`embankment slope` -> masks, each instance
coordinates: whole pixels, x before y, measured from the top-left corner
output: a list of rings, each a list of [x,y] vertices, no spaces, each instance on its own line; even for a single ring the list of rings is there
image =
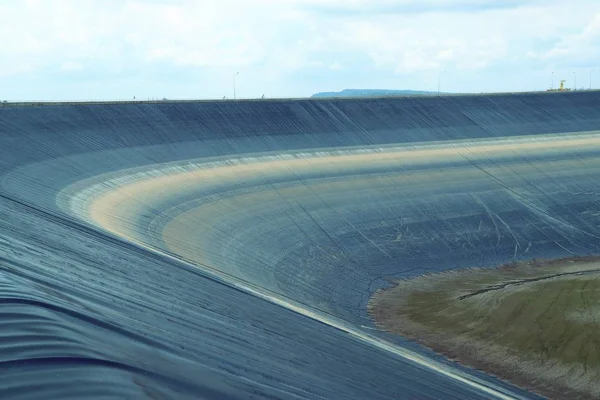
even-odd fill
[[[595,212],[599,164],[600,93],[596,92],[369,99],[97,104],[11,105],[0,107],[0,193],[92,234],[106,233],[119,246],[147,247],[187,259],[204,276],[217,271],[223,279],[235,278],[306,307],[342,320],[355,327],[370,326],[365,306],[371,294],[392,279],[459,267],[497,265],[515,258],[597,253],[599,217]],[[119,316],[102,311],[102,319],[141,333],[148,324],[157,326],[152,338],[169,349],[166,358],[177,364],[170,350],[177,342],[174,332],[186,338],[185,353],[196,364],[202,351],[211,354],[207,367],[228,370],[223,363],[252,359],[255,366],[272,359],[278,363],[238,373],[249,379],[249,387],[282,387],[280,364],[304,377],[284,384],[300,389],[317,388],[308,397],[362,398],[366,386],[346,388],[341,377],[327,375],[332,385],[314,384],[321,375],[311,362],[321,358],[295,354],[301,339],[280,352],[286,360],[275,357],[267,349],[261,358],[242,342],[224,345],[226,357],[211,347],[192,344],[191,337],[219,337],[204,324],[182,334],[191,317],[184,317],[184,307],[193,307],[197,314],[223,300],[222,295],[205,296],[211,283],[197,283],[199,290],[181,289],[181,279],[195,281],[175,266],[154,267],[145,275],[145,262],[114,256],[110,246],[96,254],[96,242],[81,239],[81,245],[70,251],[88,255],[61,266],[59,276],[70,276],[59,286],[92,281],[98,296],[77,306],[91,308],[96,316],[98,304],[118,304]],[[408,365],[397,370],[391,362],[366,381],[373,382],[395,376],[399,386],[380,386],[371,398],[418,392],[424,396],[475,397],[482,394],[459,383],[446,387],[446,378],[433,378]],[[276,322],[288,311],[256,311],[249,306],[233,318],[228,312],[215,319]],[[96,359],[116,360],[117,356],[109,347],[88,343],[86,334],[77,337],[83,352],[96,345]],[[112,299],[111,267],[125,274],[117,286],[129,295]],[[120,363],[144,371],[149,359],[141,356],[139,363],[122,356]],[[302,332],[309,340],[323,340],[317,324]],[[163,313],[172,299],[185,302],[169,317]],[[152,301],[144,297],[135,310],[127,303],[141,295],[157,297]],[[58,238],[47,252],[60,255],[62,243]],[[240,397],[250,389],[229,382]],[[35,248],[43,236],[33,236],[26,248]],[[23,267],[33,280],[36,262]],[[62,264],[58,258],[46,266],[50,271]],[[44,302],[49,305],[58,300],[54,291]],[[188,382],[192,377],[182,371],[178,382]],[[17,255],[11,253],[5,264],[17,263]],[[145,315],[142,326],[130,322]],[[303,361],[293,369],[295,355]],[[49,337],[60,341],[64,332]],[[356,347],[357,360],[365,349]],[[91,260],[104,259],[100,268]],[[41,264],[46,252],[34,259]],[[266,326],[257,337],[268,335]],[[142,304],[149,300],[152,312]]]

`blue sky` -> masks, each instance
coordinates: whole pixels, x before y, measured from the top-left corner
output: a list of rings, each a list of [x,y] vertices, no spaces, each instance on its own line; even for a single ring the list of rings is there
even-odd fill
[[[554,70],[554,85],[564,78],[570,87],[576,78],[578,87],[589,87],[590,70],[599,68],[592,76],[593,87],[600,88],[600,1],[596,0],[369,0],[52,0],[1,0],[0,8],[0,100],[52,100],[178,98],[219,98],[233,96],[233,74],[239,72],[236,80],[238,97],[304,97],[316,92],[358,88],[436,90],[441,73],[441,91],[464,92],[542,90],[550,87]]]

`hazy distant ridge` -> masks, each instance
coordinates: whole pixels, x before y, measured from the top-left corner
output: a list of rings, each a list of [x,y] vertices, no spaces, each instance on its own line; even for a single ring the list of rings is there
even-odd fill
[[[311,96],[312,98],[335,97],[350,97],[373,96],[397,95],[402,96],[411,96],[430,95],[437,94],[437,92],[426,91],[404,90],[397,90],[375,89],[345,89],[338,92],[320,92],[315,94]]]

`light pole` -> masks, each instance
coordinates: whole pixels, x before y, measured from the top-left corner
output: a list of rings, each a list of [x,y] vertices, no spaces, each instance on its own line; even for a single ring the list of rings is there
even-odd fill
[[[446,73],[445,69],[444,71],[440,72],[438,76],[438,95],[440,94],[441,80],[442,74]]]
[[[239,72],[236,72],[233,76],[233,87],[234,97],[234,101],[236,98],[236,78],[238,74],[239,76]]]
[[[554,70],[552,73],[552,78],[551,89],[554,89]]]
[[[595,70],[596,69],[592,69],[590,72],[589,87],[590,91],[592,88],[592,76]]]
[[[573,72],[574,80],[573,89],[574,91],[577,90],[576,79],[576,72]]]

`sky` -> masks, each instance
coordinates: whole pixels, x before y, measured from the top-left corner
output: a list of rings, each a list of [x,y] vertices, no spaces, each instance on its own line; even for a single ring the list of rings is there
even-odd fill
[[[447,92],[492,92],[544,90],[564,79],[568,87],[589,88],[591,76],[593,87],[600,88],[600,0],[186,0],[0,0],[0,100],[118,100],[155,98],[184,99],[232,98],[235,84],[237,98],[280,97],[306,97],[318,92],[357,88],[428,90]]]

